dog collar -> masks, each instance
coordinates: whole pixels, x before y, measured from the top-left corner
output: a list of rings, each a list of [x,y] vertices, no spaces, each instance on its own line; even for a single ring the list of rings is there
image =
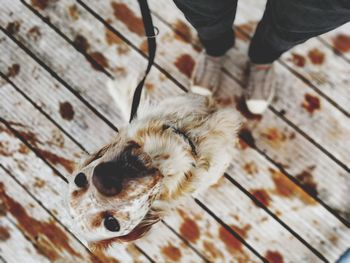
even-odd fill
[[[190,145],[193,155],[197,155],[196,147],[195,146],[193,142],[187,134],[179,129],[171,125],[165,124],[163,126],[163,130],[165,130],[171,128],[173,132],[179,135]]]

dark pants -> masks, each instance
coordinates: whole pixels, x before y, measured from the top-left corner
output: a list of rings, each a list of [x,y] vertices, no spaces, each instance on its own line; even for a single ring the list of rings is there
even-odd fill
[[[283,53],[296,45],[306,41],[310,38],[321,34],[331,30],[349,21],[350,21],[350,0],[268,0],[263,17],[259,23],[250,45],[249,52],[250,61],[260,64],[270,63],[276,60]],[[235,16],[237,4],[237,0],[173,0],[179,9],[184,13],[187,19],[196,29],[200,39],[207,53],[213,56],[220,56],[226,53],[226,51],[234,45],[235,38],[232,30],[232,26]]]

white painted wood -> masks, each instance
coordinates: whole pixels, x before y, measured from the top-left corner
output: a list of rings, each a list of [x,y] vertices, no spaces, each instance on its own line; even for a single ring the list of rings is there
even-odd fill
[[[26,262],[30,263],[39,262],[51,262],[39,253],[33,245],[23,234],[8,217],[2,216],[0,219],[1,239],[0,244],[0,253],[1,257],[9,263],[16,262]],[[4,174],[6,173],[1,172],[1,176],[8,176]]]
[[[349,218],[349,206],[344,202],[344,195],[349,189],[348,181],[349,173],[337,165],[314,146],[297,133],[294,133],[290,127],[274,117],[279,124],[275,124],[271,119],[273,115],[268,112],[259,124],[251,124],[257,146],[273,159],[285,165],[288,172],[295,176],[310,166],[317,165],[313,174],[317,179],[321,199],[335,209],[340,211],[344,217]],[[277,66],[280,82],[285,83],[277,95],[277,100],[273,103],[273,107],[287,112],[286,117],[290,120],[309,136],[341,160],[347,164],[349,148],[345,142],[350,141],[346,139],[350,125],[348,118],[306,86],[303,82],[293,76],[282,66]],[[182,26],[190,37],[195,39],[195,32],[180,12],[172,3],[165,4],[161,1],[150,1],[154,12],[159,15],[171,25],[183,23],[188,27]],[[248,46],[246,42],[247,38],[240,36],[237,40],[236,47],[229,52],[229,58],[226,62],[226,69],[241,82]],[[278,126],[279,131],[285,131],[296,135],[295,139],[277,143],[266,137],[266,131]],[[320,100],[321,110],[311,114],[301,106],[305,101],[305,93],[316,97]],[[252,16],[256,15],[253,20],[247,19],[250,8],[245,5],[240,5],[240,11],[246,15],[237,17],[237,24],[244,28],[252,28],[248,24],[258,19],[257,11],[253,8]],[[241,89],[232,81],[228,81],[224,77],[225,89],[229,89],[238,97],[241,93]],[[160,46],[167,46],[172,45],[170,41]],[[340,194],[337,185],[342,185]],[[185,51],[186,44],[180,49]],[[334,176],[329,177],[330,170]],[[192,57],[195,57],[195,53],[191,52]],[[161,36],[159,41],[163,40]]]
[[[10,218],[21,230],[27,238],[34,243],[37,249],[36,254],[41,253],[46,259],[39,262],[47,262],[47,260],[54,262],[71,261],[79,261],[92,262],[91,255],[81,244],[66,231],[34,200],[12,179],[5,173],[3,169],[0,169],[1,177],[0,175],[1,189],[0,198],[5,210],[6,216]],[[11,249],[16,251],[16,246]],[[33,247],[31,247],[31,252],[33,252]],[[41,257],[37,257],[37,259],[41,259]]]

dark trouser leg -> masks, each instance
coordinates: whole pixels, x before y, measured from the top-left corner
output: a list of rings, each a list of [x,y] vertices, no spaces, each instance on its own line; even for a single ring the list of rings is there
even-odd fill
[[[234,42],[234,34],[232,28],[237,6],[237,0],[174,0],[174,2],[177,6],[184,14],[187,19],[197,31],[200,39],[207,53],[212,56],[220,56],[226,53],[227,50],[233,46]]]
[[[304,42],[312,37],[322,34],[350,21],[350,1],[344,0],[278,0],[268,0],[264,15],[257,28],[249,49],[249,57],[252,62],[258,64],[264,64],[271,63],[280,57],[281,54],[290,49],[296,45]]]

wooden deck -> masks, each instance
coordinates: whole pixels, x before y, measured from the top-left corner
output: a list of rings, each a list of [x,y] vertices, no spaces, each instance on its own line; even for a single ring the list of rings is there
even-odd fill
[[[115,246],[106,252],[91,253],[75,233],[66,210],[66,178],[82,155],[93,151],[112,138],[121,122],[119,113],[105,87],[108,79],[118,79],[130,74],[137,76],[144,71],[147,61],[147,47],[137,3],[132,0],[98,0],[94,1],[72,0],[1,0],[0,11],[0,156],[0,262],[219,262],[335,262],[350,246],[350,24],[322,36],[312,39],[283,55],[277,64],[280,81],[277,97],[262,119],[248,114],[241,103],[241,86],[249,41],[263,11],[265,1],[251,0],[239,1],[236,23],[237,42],[225,64],[223,85],[237,103],[237,108],[247,120],[240,134],[239,153],[227,173],[218,184],[195,199],[190,199],[187,203],[154,227],[152,234],[132,244]],[[155,99],[182,93],[188,88],[190,75],[201,47],[194,31],[171,1],[149,0],[155,24],[159,29],[157,57],[146,86]]]

